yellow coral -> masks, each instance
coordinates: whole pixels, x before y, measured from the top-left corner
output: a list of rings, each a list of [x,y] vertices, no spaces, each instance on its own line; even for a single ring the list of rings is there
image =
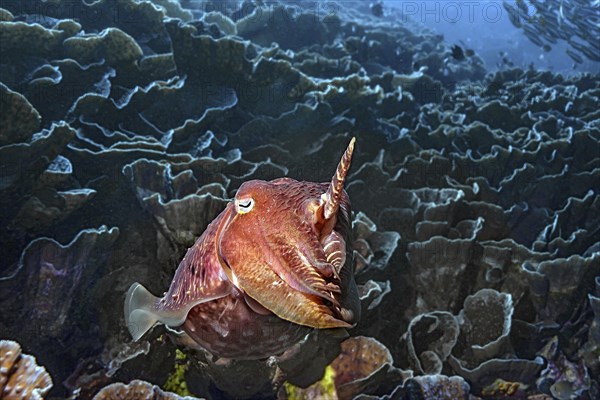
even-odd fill
[[[496,379],[493,383],[489,385],[482,390],[482,395],[487,396],[493,396],[497,395],[506,396],[511,396],[520,391],[527,389],[527,385],[519,382],[511,382],[500,379]]]

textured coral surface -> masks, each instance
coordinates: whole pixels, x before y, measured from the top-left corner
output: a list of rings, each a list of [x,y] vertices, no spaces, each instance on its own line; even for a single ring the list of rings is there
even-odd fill
[[[6,340],[0,340],[0,398],[8,400],[27,399],[43,399],[52,387],[52,380],[50,376],[43,367],[37,365],[34,357],[26,354],[22,354],[21,348],[17,342]]]

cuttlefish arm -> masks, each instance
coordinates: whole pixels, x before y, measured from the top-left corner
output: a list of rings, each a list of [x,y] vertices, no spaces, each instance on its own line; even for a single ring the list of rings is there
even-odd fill
[[[232,291],[232,287],[223,271],[216,255],[214,243],[217,233],[226,213],[222,213],[219,217],[212,222],[187,252],[178,267],[168,292],[161,298],[153,295],[143,286],[136,282],[129,289],[126,295],[124,311],[126,324],[134,340],[138,340],[157,323],[174,327],[183,324],[190,310],[196,305],[229,295]]]
[[[329,234],[324,236],[321,242],[326,257],[327,265],[331,265],[336,276],[339,280],[339,272],[346,262],[346,244],[342,234],[336,231],[333,231]],[[327,273],[328,269],[325,267],[323,273]]]
[[[314,215],[315,221],[315,225],[320,228],[320,242],[326,257],[326,265],[333,266],[333,271],[338,279],[341,268],[345,265],[346,259],[346,242],[342,233],[334,228],[338,223],[340,213],[344,214],[342,219],[348,219],[348,212],[349,202],[348,197],[344,190],[345,179],[350,168],[352,156],[354,150],[355,138],[352,138],[338,165],[335,173],[325,193],[321,195],[320,200]],[[330,272],[326,269],[320,271],[324,274]],[[351,229],[347,226],[341,229]]]
[[[320,266],[327,271],[332,270],[326,260],[324,253],[320,249],[318,241],[311,243],[309,238],[304,238],[310,242],[299,245],[293,242],[285,241],[276,236],[270,237],[269,232],[264,232],[265,241],[261,242],[261,249],[267,257],[269,267],[292,288],[306,294],[320,297],[331,302],[338,307],[340,303],[334,295],[342,292],[338,282],[332,275],[331,280],[326,281],[325,277],[316,266]],[[302,234],[300,230],[295,232]]]
[[[355,138],[352,138],[338,165],[335,173],[326,192],[322,195],[323,207],[323,217],[325,221],[333,219],[336,215],[340,206],[344,192],[344,184],[346,176],[350,168],[355,142]]]
[[[243,259],[243,266],[234,270],[235,279],[246,294],[279,317],[288,321],[317,328],[351,327],[352,325],[336,317],[330,308],[323,304],[318,295],[308,294],[304,291],[292,290],[289,284],[271,268],[265,264],[265,253],[258,247],[253,249],[243,248],[234,239],[236,235],[226,235],[221,244],[221,250],[226,260],[234,260]]]

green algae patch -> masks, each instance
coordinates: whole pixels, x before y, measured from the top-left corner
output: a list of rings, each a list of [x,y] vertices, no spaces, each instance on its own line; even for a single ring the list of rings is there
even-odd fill
[[[174,369],[167,379],[163,386],[163,390],[175,393],[181,396],[192,396],[188,388],[187,384],[185,380],[185,374],[189,366],[186,355],[177,348]]]
[[[295,386],[287,381],[283,384],[289,400],[306,400],[316,398],[327,400],[337,400],[338,398],[335,383],[335,369],[330,365],[328,365],[321,380],[317,382],[305,389]]]

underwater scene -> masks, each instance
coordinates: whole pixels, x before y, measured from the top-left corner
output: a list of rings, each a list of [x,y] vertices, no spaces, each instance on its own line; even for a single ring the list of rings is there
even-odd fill
[[[34,399],[379,400],[463,399],[600,400],[600,0],[354,0],[350,1],[226,0],[0,0],[0,400]]]

